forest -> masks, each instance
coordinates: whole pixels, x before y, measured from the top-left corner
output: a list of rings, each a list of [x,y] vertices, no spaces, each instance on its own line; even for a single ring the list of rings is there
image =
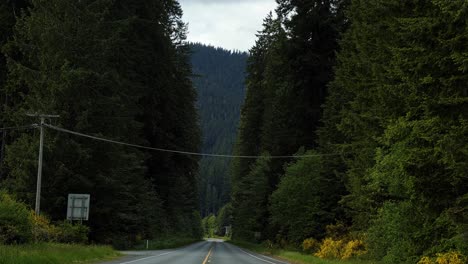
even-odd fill
[[[190,48],[186,41],[186,25],[181,21],[182,9],[176,0],[126,0],[122,1],[104,0],[69,1],[65,0],[10,0],[0,2],[0,21],[2,52],[0,58],[1,128],[19,128],[15,130],[2,129],[0,187],[33,208],[36,188],[37,152],[39,141],[39,129],[31,129],[30,125],[39,123],[38,118],[26,116],[32,113],[60,115],[57,119],[46,120],[47,124],[99,137],[144,146],[197,152],[201,144],[196,102],[197,96],[191,80]],[[95,141],[45,128],[41,213],[56,221],[66,218],[67,194],[72,193],[91,194],[90,220],[86,224],[90,229],[90,240],[121,248],[130,246],[138,240],[177,234],[181,236],[198,238],[202,236],[197,187],[198,157],[133,148]]]
[[[192,70],[194,75],[192,79],[195,88],[198,94],[197,107],[200,117],[200,122],[202,137],[201,152],[206,153],[217,153],[228,154],[232,153],[236,138],[236,134],[240,116],[240,109],[244,99],[245,89],[244,83],[245,79],[246,61],[249,55],[244,52],[226,50],[222,48],[217,48],[199,43],[191,43],[191,56]],[[200,212],[202,217],[217,213],[230,199],[230,158],[202,157],[199,164],[199,180]]]
[[[187,41],[188,26],[183,22],[181,5],[175,0],[7,0],[0,3],[0,243],[23,243],[28,240],[41,241],[41,233],[21,237],[10,221],[30,216],[37,223],[51,221],[63,235],[56,240],[70,241],[62,233],[74,227],[78,242],[87,241],[128,249],[144,239],[171,236],[200,239],[204,235],[225,235],[223,227],[229,227],[231,242],[250,242],[276,249],[293,249],[309,255],[342,261],[353,259],[363,263],[462,264],[468,260],[468,12],[468,2],[464,0],[276,0],[278,7],[265,18],[254,46],[246,53],[225,50]],[[69,192],[91,194],[91,218],[83,225],[73,225],[64,221]],[[44,160],[42,186],[41,218],[29,211],[34,207],[39,141],[38,114],[59,115],[45,120]],[[75,131],[94,137],[141,146],[137,148],[79,137],[66,131]],[[202,157],[202,153],[227,154],[231,157]]]
[[[388,263],[432,263],[437,255],[437,263],[462,263],[468,252],[468,72],[468,3],[464,1],[438,1],[354,0],[304,1],[278,0],[277,11],[266,18],[248,60],[245,98],[234,154],[239,155],[256,155],[257,159],[235,158],[232,164],[233,239],[266,242],[285,247],[303,248],[319,256],[345,259],[359,256]],[[441,262],[446,255],[461,262]],[[277,158],[293,154],[296,158]]]

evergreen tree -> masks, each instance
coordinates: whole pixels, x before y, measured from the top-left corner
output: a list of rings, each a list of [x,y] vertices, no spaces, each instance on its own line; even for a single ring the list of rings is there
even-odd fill
[[[285,170],[285,174],[282,178],[278,187],[272,194],[270,199],[271,221],[274,226],[279,229],[279,237],[295,244],[301,244],[304,239],[312,237],[318,239],[322,238],[325,233],[325,226],[331,223],[335,220],[333,215],[326,211],[327,208],[324,203],[328,198],[328,194],[324,185],[327,182],[322,177],[323,173],[322,160],[319,156],[302,158],[288,165]],[[309,151],[304,154],[311,155],[317,155],[316,151]]]
[[[272,155],[291,155],[297,152],[299,148],[304,147],[308,149],[317,147],[317,131],[321,115],[321,105],[324,101],[327,84],[331,81],[338,36],[343,24],[341,1],[278,1],[277,18],[273,19],[271,15],[265,20],[264,29],[260,33],[256,46],[251,51],[251,63],[248,68],[247,87],[247,95],[242,115],[236,152],[242,155],[257,155],[265,150]],[[240,184],[249,173],[251,161],[239,159],[233,162],[233,190],[234,226],[240,223],[242,216],[236,213],[243,205],[236,201],[238,198],[236,192],[240,192]],[[275,159],[269,163],[270,171],[268,178],[269,193],[266,198],[276,189],[281,177],[284,173],[284,164],[289,160]],[[338,177],[333,177],[327,186],[330,196],[326,210],[338,214],[340,210],[335,210],[343,188]],[[273,239],[278,231],[262,219],[259,223],[265,236]],[[234,235],[242,228],[238,228],[234,230]],[[269,211],[264,215],[269,218]]]
[[[10,0],[0,2],[0,51],[5,44],[12,36],[14,26],[16,21],[16,17],[21,15],[20,14],[24,11],[27,6],[29,1],[25,0]],[[3,54],[3,52],[0,52],[0,113],[1,113],[0,120],[0,128],[7,127],[10,123],[6,114],[11,98],[8,97],[6,93],[6,84],[7,70],[6,59]],[[5,155],[5,148],[8,138],[8,131],[0,131],[0,181],[2,180],[5,170],[3,163]]]
[[[32,122],[23,116],[27,112],[39,112],[61,114],[57,125],[88,134],[131,143],[162,148],[197,151],[199,138],[195,106],[195,93],[191,85],[188,49],[184,46],[185,26],[180,19],[182,12],[177,2],[145,0],[135,1],[91,0],[73,2],[58,0],[49,1],[33,0],[31,11],[16,24],[15,37],[6,47],[9,68],[8,95],[20,102],[7,110],[15,125]],[[195,174],[197,170],[197,160],[188,156],[151,152],[144,152],[131,148],[76,137],[46,130],[42,208],[55,219],[62,219],[68,193],[91,193],[90,227],[92,240],[109,243],[121,247],[127,246],[138,236],[150,237],[170,232],[179,232],[191,236],[200,236]],[[23,199],[32,204],[35,186],[37,136],[23,134],[8,146],[6,162],[9,173],[6,185]]]
[[[238,155],[259,155],[260,151],[261,129],[263,122],[265,92],[262,83],[266,65],[266,54],[274,33],[271,29],[274,22],[271,15],[265,19],[264,25],[264,29],[260,34],[255,46],[250,51],[250,56],[247,64],[246,97],[242,109],[237,141],[235,146],[234,153]],[[249,212],[242,193],[246,187],[244,183],[247,179],[247,175],[254,160],[248,159],[233,159],[232,164],[231,178],[232,184],[232,192],[231,196],[233,211],[233,237],[240,237],[251,240],[254,237],[246,230],[250,228],[246,222],[244,212]]]
[[[413,263],[419,255],[450,250],[466,251],[466,239],[461,234],[467,229],[461,223],[465,218],[460,210],[465,210],[466,184],[466,177],[459,172],[466,169],[466,137],[461,135],[466,132],[466,102],[467,90],[463,83],[466,78],[465,68],[466,58],[460,55],[466,52],[466,47],[461,44],[466,36],[466,20],[459,15],[466,13],[467,5],[461,2],[425,1],[353,1],[348,15],[352,25],[343,38],[336,75],[325,110],[325,128],[321,133],[323,142],[329,147],[343,150],[346,168],[339,168],[344,173],[349,194],[342,199],[349,209],[347,214],[353,219],[354,229],[368,233],[370,253],[376,258],[389,263]]]
[[[194,76],[193,81],[198,94],[198,107],[203,137],[202,152],[207,153],[232,153],[239,121],[241,104],[244,98],[246,62],[248,57],[247,53],[236,52],[195,43],[190,45],[192,51],[191,58]],[[211,157],[205,157],[200,160],[200,178],[199,182],[200,198],[200,211],[204,216],[217,213],[220,208],[229,201],[230,192],[229,165],[230,160]]]
[[[259,240],[266,237],[262,233],[268,223],[268,198],[271,191],[268,185],[268,177],[271,172],[269,166],[270,160],[268,157],[268,153],[266,153],[264,158],[257,159],[256,162],[251,165],[249,173],[236,185],[238,188],[235,193],[237,199],[232,201],[236,203],[235,211],[233,213],[234,221],[233,230],[233,234],[236,239],[243,239],[249,241]],[[257,236],[259,232],[260,237]]]

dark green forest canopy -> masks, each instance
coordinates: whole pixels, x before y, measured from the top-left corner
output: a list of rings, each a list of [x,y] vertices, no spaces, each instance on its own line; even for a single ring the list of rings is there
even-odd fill
[[[232,153],[238,126],[241,105],[244,99],[246,62],[248,53],[237,52],[200,44],[191,44],[192,53],[191,59],[194,76],[193,81],[198,94],[197,108],[199,112],[203,138],[202,153],[219,153],[228,154]],[[229,201],[230,189],[229,164],[231,160],[224,158],[213,158],[207,157],[201,159],[199,172],[200,176],[199,186],[200,200],[200,211],[202,215],[216,214],[221,207]]]
[[[415,263],[423,256],[433,256],[437,253],[455,251],[467,256],[468,168],[468,98],[467,79],[468,3],[464,1],[385,1],[292,1],[280,0],[276,15],[267,17],[248,61],[246,98],[243,106],[235,153],[243,155],[280,155],[298,153],[315,153],[317,157],[282,161],[265,158],[254,160],[234,159],[232,178],[233,238],[249,240],[271,240],[281,245],[298,246],[306,238],[362,239],[367,244],[368,257],[388,263]],[[330,225],[342,227],[347,235],[330,234]]]
[[[275,17],[271,14],[265,19],[263,29],[259,32],[256,44],[250,51],[247,70],[247,87],[246,98],[242,109],[240,125],[235,153],[241,155],[293,155],[302,147],[310,148],[317,147],[317,138],[316,134],[320,121],[322,105],[325,99],[327,85],[331,81],[338,36],[338,31],[344,22],[340,19],[341,13],[336,11],[337,1],[278,1],[279,5]],[[232,166],[232,201],[234,216],[233,234],[236,238],[253,239],[254,233],[261,232],[264,239],[274,239],[279,228],[269,224],[270,213],[267,209],[270,195],[277,187],[285,165],[289,160],[275,159],[261,162],[243,159],[234,159]],[[261,191],[256,191],[257,181],[267,184]],[[255,202],[255,204],[245,203],[245,201]],[[341,190],[335,190],[338,195]],[[336,184],[337,189],[342,185]]]
[[[198,152],[201,141],[195,105],[196,93],[192,85],[188,46],[184,45],[186,26],[181,21],[182,10],[176,1],[140,0],[136,1],[92,0],[75,1],[57,0],[32,0],[29,11],[18,17],[14,30],[3,50],[7,59],[8,73],[6,84],[1,87],[3,95],[9,99],[2,105],[3,124],[13,126],[38,122],[24,115],[28,112],[60,114],[55,124],[75,131],[146,146]],[[91,210],[90,215],[91,239],[98,242],[111,243],[120,247],[128,246],[138,237],[152,237],[175,233],[196,237],[201,235],[198,207],[196,174],[198,170],[198,160],[189,156],[145,151],[90,140],[46,130],[43,177],[42,211],[55,219],[64,219],[67,193],[91,193]],[[2,185],[32,206],[35,188],[38,136],[36,132],[15,132],[6,137],[6,155],[1,169],[7,175],[2,178]]]

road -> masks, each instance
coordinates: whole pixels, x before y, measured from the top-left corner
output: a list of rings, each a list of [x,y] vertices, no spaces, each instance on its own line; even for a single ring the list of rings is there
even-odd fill
[[[129,251],[123,252],[126,256],[118,260],[102,263],[103,264],[158,264],[162,263],[167,264],[241,264],[287,264],[287,262],[281,261],[245,250],[233,245],[217,239],[210,239],[205,241],[196,243],[182,248],[165,250],[137,251]]]

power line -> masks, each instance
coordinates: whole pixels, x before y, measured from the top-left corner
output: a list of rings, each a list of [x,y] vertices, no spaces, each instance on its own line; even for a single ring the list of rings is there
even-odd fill
[[[38,126],[36,125],[32,124],[34,125],[21,126],[13,127],[8,127],[0,128],[0,131],[18,130],[30,129],[35,128]]]
[[[245,155],[238,155],[218,154],[204,153],[184,151],[160,148],[156,148],[138,145],[119,141],[98,137],[65,129],[47,124],[42,125],[46,127],[57,131],[66,133],[78,136],[92,139],[105,142],[128,146],[143,149],[163,152],[181,154],[194,156],[211,157],[234,158],[244,158],[248,159],[267,158],[277,159],[300,158],[308,157],[327,156],[332,156],[343,155],[338,153],[332,154],[318,154],[304,155],[300,155],[292,156],[294,155],[274,156],[263,156],[251,155],[253,156]]]

